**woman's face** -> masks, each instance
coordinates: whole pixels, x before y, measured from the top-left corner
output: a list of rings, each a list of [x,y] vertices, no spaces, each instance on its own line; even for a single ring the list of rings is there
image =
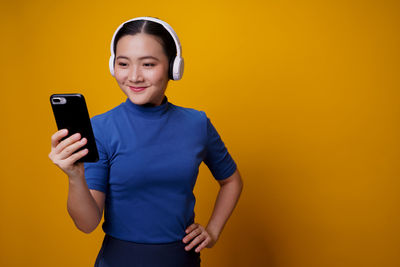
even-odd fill
[[[116,56],[114,68],[116,81],[122,90],[133,103],[140,105],[150,103],[156,105],[161,105],[168,82],[168,59],[161,44],[161,40],[157,37],[149,34],[140,33],[135,35],[126,35],[119,39],[116,48]]]

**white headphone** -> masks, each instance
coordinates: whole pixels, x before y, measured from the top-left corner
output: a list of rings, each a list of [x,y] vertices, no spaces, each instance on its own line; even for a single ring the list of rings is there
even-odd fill
[[[109,68],[112,76],[114,76],[114,62],[115,58],[114,49],[114,41],[115,37],[124,24],[132,21],[139,20],[145,20],[155,22],[160,24],[169,32],[175,43],[177,53],[176,57],[172,59],[169,65],[169,75],[170,79],[175,80],[179,80],[182,78],[184,67],[184,61],[181,55],[181,45],[179,39],[177,35],[170,25],[163,21],[152,17],[137,17],[124,22],[118,27],[113,36],[111,42],[111,54],[109,62]]]

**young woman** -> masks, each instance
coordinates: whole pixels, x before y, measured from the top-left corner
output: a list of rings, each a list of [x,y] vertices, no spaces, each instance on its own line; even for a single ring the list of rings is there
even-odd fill
[[[103,267],[108,266],[138,266],[183,267],[200,266],[200,250],[214,246],[218,239],[239,198],[243,185],[238,169],[216,130],[204,112],[178,106],[169,102],[165,93],[169,80],[179,80],[183,72],[183,62],[179,40],[172,28],[166,22],[150,17],[139,17],[121,24],[113,35],[111,46],[110,71],[127,97],[126,101],[105,113],[95,116],[91,119],[100,158],[96,163],[75,163],[78,159],[86,155],[87,149],[74,153],[88,142],[78,133],[60,141],[68,134],[66,128],[57,132],[51,138],[50,159],[68,175],[69,189],[67,205],[69,213],[78,229],[86,233],[92,232],[98,225],[104,212],[103,228],[105,235],[95,266]],[[219,191],[210,220],[205,227],[195,222],[194,210],[195,200],[193,191],[201,162],[206,164],[220,185]]]

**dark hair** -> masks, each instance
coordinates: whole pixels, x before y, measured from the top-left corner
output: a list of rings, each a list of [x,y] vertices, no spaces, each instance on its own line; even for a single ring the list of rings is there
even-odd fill
[[[164,26],[158,23],[152,21],[144,20],[134,20],[136,21],[131,21],[124,24],[118,32],[115,37],[113,46],[114,50],[114,55],[116,55],[116,50],[117,44],[120,38],[126,35],[135,35],[139,33],[144,33],[152,35],[159,37],[162,41],[162,46],[166,55],[168,59],[169,65],[170,74],[172,63],[174,62],[170,62],[176,57],[177,52],[176,47],[174,40],[168,31],[164,27]]]

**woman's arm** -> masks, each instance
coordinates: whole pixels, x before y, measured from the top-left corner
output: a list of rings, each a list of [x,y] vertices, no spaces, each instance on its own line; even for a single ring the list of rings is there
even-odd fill
[[[189,250],[198,245],[195,251],[200,252],[205,247],[211,248],[217,241],[226,223],[233,211],[237,203],[243,188],[243,182],[239,172],[237,169],[230,177],[223,180],[218,181],[220,185],[220,188],[212,214],[206,228],[196,223],[189,226],[186,231],[187,235],[184,237],[183,242],[186,243],[192,240],[185,248]]]
[[[67,209],[70,216],[78,229],[85,233],[89,233],[96,229],[101,220],[103,212],[105,199],[105,195],[103,192],[89,189],[86,182],[84,175],[83,177],[74,177],[76,178],[69,177],[69,188],[67,204]]]
[[[226,179],[218,181],[220,185],[220,189],[216,200],[213,212],[206,228],[210,235],[214,237],[216,241],[220,235],[228,219],[232,213],[239,199],[243,186],[243,182],[241,178],[240,174],[238,170],[236,170],[233,175]]]
[[[81,138],[80,134],[75,134],[61,141],[62,138],[67,136],[68,132],[66,129],[57,132],[51,137],[51,152],[49,153],[49,157],[53,162],[56,165],[67,174],[69,182],[69,188],[67,204],[67,209],[70,215],[78,229],[86,233],[92,232],[97,226],[101,220],[104,207],[105,198],[105,194],[102,192],[94,190],[89,190],[84,175],[84,166],[82,162],[75,162],[87,154],[88,150],[86,149],[76,152],[80,148],[85,145],[87,141],[86,138]]]

